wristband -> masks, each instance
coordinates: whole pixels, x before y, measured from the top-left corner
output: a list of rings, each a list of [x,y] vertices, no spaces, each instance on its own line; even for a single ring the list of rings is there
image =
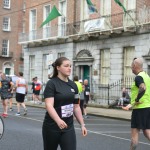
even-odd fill
[[[81,126],[80,124],[81,128],[86,126],[84,125],[86,124],[82,124]]]

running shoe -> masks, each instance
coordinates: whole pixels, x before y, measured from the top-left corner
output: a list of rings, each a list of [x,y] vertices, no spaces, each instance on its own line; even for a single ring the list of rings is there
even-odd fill
[[[24,109],[24,115],[27,115],[27,109]]]
[[[8,116],[8,114],[4,114],[3,112],[2,117],[7,118]]]
[[[20,113],[19,112],[14,115],[19,116],[20,116]]]
[[[8,110],[13,111],[13,109],[11,108]]]

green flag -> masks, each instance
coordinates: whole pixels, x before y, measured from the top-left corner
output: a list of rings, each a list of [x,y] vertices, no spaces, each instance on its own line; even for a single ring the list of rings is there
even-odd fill
[[[99,12],[97,10],[91,1],[92,0],[86,0],[89,10],[90,13]]]
[[[120,1],[121,0],[113,0],[120,6],[121,6],[125,13],[127,12],[126,9]]]
[[[91,1],[92,0],[86,0],[88,5],[93,5]]]
[[[62,16],[58,11],[55,5],[54,6],[46,19],[40,26],[41,27],[42,27],[49,22],[54,19],[58,17],[58,16]]]

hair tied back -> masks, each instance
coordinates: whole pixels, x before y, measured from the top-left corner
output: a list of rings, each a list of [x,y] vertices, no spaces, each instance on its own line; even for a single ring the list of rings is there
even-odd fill
[[[53,69],[55,66],[55,62],[52,63]]]

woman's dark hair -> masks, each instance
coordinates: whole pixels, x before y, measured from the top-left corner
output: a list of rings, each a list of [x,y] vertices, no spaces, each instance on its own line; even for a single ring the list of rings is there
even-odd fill
[[[78,76],[74,76],[73,80],[76,81],[78,81],[78,79],[79,81]]]
[[[53,68],[53,73],[52,78],[57,77],[58,73],[57,67],[62,65],[63,61],[70,60],[68,58],[64,57],[59,57],[61,58],[57,58],[56,60],[52,65],[54,69]]]
[[[23,73],[21,72],[19,72],[19,76],[23,76]]]

